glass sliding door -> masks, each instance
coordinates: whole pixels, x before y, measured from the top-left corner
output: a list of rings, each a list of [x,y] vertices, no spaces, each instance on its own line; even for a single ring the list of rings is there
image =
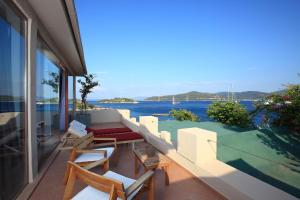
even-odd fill
[[[55,148],[58,144],[60,139],[60,118],[59,105],[60,99],[59,95],[60,91],[60,76],[61,72],[56,63],[58,63],[54,55],[43,40],[38,36],[38,48],[36,52],[36,111],[37,109],[36,115],[38,154],[38,166],[40,170],[44,163]]]
[[[6,200],[15,199],[16,197],[27,183],[27,155],[26,148],[25,115],[25,40],[24,36],[25,28],[25,19],[11,6],[6,3],[7,1],[0,0],[0,71],[1,69],[0,78],[0,200]]]

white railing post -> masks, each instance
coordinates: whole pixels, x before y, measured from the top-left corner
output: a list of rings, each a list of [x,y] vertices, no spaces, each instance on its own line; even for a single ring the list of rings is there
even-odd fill
[[[178,153],[185,157],[196,164],[202,164],[217,159],[217,134],[214,132],[203,129],[197,128],[188,128],[184,129],[180,129],[178,130],[177,141],[177,149]]]

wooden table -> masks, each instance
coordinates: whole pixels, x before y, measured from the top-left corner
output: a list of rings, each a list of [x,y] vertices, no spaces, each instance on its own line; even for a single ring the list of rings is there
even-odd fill
[[[168,173],[169,167],[171,163],[170,159],[169,159],[157,150],[151,145],[146,143],[142,143],[144,144],[140,144],[133,149],[133,152],[135,156],[135,175],[139,174],[138,173],[139,162],[141,163],[146,171],[158,168],[160,168],[164,171],[165,177],[165,184],[169,186],[169,178]]]

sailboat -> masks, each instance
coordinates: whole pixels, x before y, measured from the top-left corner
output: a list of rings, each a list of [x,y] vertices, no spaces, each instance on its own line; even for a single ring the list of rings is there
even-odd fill
[[[175,99],[174,95],[172,99],[172,104],[175,105],[179,103],[181,102],[176,102]]]

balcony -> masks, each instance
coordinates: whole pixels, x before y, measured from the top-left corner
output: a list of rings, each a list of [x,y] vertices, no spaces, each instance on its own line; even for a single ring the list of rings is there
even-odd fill
[[[208,200],[212,199],[216,200],[225,198],[190,173],[174,162],[172,162],[169,171],[170,185],[165,187],[164,173],[160,170],[156,170],[154,178],[155,187],[155,199],[187,199],[194,200],[199,199]],[[62,199],[65,187],[62,180],[65,172],[67,160],[70,152],[68,151],[60,151],[57,156],[41,180],[30,199],[33,200],[45,199],[44,200]],[[118,148],[119,155],[112,158],[113,161],[110,165],[110,170],[121,174],[131,178],[136,178],[134,175],[134,154],[133,156],[131,145],[122,144]],[[81,184],[77,184],[76,192],[86,186]],[[94,171],[100,174],[104,172],[102,170],[95,168]],[[103,124],[105,127],[112,125],[110,124]],[[142,199],[147,199],[145,193]],[[139,174],[144,173],[140,168]]]

